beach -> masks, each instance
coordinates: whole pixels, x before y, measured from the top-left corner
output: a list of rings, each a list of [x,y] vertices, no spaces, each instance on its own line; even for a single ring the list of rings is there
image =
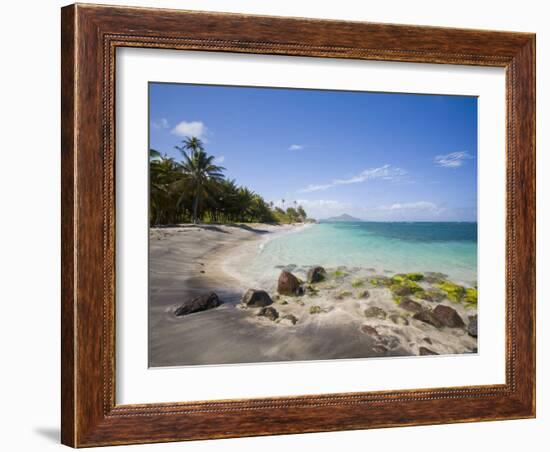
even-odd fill
[[[384,357],[440,354],[477,353],[477,331],[471,335],[470,321],[477,313],[477,305],[451,300],[454,289],[446,275],[422,268],[423,273],[399,274],[396,269],[358,265],[352,249],[341,256],[347,256],[346,265],[334,265],[338,261],[316,253],[297,261],[302,254],[287,254],[309,240],[322,239],[329,229],[323,225],[276,225],[251,223],[228,225],[185,225],[150,229],[149,326],[149,367]],[[186,302],[213,291],[221,302],[219,306],[182,316],[175,315],[176,310]],[[300,280],[301,294],[281,295],[277,289],[278,277],[284,271]],[[250,289],[267,292],[271,302],[263,307],[242,303],[243,295]],[[308,271],[324,258],[324,277],[314,283],[308,283]],[[475,291],[472,274],[462,270],[457,276],[465,290]],[[441,319],[429,317],[436,307]],[[404,265],[410,265],[396,260],[395,265]],[[325,250],[328,256],[335,254],[330,250]],[[449,322],[446,326],[438,321]]]

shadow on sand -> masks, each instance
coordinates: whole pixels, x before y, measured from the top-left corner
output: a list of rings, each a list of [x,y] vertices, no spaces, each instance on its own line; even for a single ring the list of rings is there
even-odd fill
[[[222,233],[226,234],[230,234],[231,232],[220,227],[221,226],[228,228],[237,228],[258,234],[266,234],[270,232],[270,231],[253,227],[247,224],[239,223],[229,223],[225,224],[183,224],[163,225],[153,226],[159,229],[182,228],[188,228],[203,229]]]

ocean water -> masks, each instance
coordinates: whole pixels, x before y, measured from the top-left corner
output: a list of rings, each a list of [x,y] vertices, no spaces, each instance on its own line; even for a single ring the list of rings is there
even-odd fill
[[[264,284],[274,281],[282,266],[287,266],[299,273],[304,273],[310,265],[321,265],[328,268],[342,267],[368,269],[373,273],[384,274],[404,272],[441,272],[449,275],[449,279],[463,284],[472,285],[477,281],[477,223],[459,222],[327,222],[304,227],[296,231],[276,234],[260,245],[255,256],[240,263],[239,272],[249,280]]]

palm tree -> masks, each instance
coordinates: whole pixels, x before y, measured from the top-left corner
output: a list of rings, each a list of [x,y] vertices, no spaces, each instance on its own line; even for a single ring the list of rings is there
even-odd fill
[[[180,169],[183,175],[183,181],[185,185],[189,185],[194,195],[192,211],[193,215],[192,220],[195,224],[199,222],[199,208],[203,198],[207,196],[212,183],[218,183],[222,181],[224,177],[222,171],[226,168],[213,164],[215,157],[207,155],[203,147],[201,140],[195,137],[188,137],[183,142],[183,146],[176,148],[182,152],[184,159],[181,165]]]
[[[149,156],[150,160],[155,160],[163,158],[160,152],[156,150],[151,148],[149,151]]]
[[[177,148],[184,156],[180,162],[154,149],[149,150],[150,197],[149,202],[149,220],[151,225],[162,225],[193,221],[193,222],[204,221],[225,223],[238,221],[249,222],[270,222],[287,223],[296,221],[300,218],[308,218],[304,210],[294,200],[294,208],[290,207],[286,211],[271,202],[267,202],[258,194],[244,186],[239,186],[235,180],[225,179],[222,173],[225,169],[214,164],[214,157],[207,154],[200,139],[193,137],[188,137]],[[281,203],[284,208],[286,200],[282,199]]]

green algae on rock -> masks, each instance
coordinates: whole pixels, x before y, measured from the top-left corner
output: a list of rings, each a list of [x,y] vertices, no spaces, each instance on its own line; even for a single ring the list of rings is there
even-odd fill
[[[435,285],[442,290],[447,293],[447,298],[451,301],[456,302],[460,302],[463,298],[466,293],[466,291],[464,287],[454,283],[450,281],[445,281],[441,283]]]

